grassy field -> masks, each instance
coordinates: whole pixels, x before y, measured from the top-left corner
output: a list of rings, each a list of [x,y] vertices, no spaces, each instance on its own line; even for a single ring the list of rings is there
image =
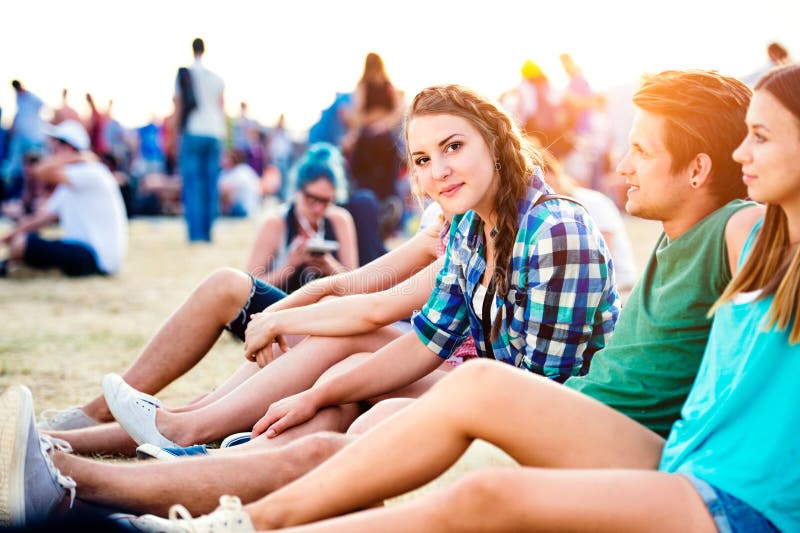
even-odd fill
[[[37,411],[82,404],[100,393],[100,381],[107,372],[122,372],[164,320],[208,273],[221,266],[243,267],[259,221],[222,220],[216,225],[213,245],[187,245],[183,220],[175,218],[133,219],[130,228],[130,246],[125,270],[117,276],[107,278],[69,279],[58,274],[18,270],[8,279],[0,279],[0,391],[17,382],[27,385],[33,392]],[[241,344],[224,334],[208,356],[186,376],[173,384],[158,396],[173,406],[211,389],[242,362]],[[659,230],[659,224],[625,217],[639,265],[643,265]],[[0,221],[0,234],[4,234],[9,226]]]

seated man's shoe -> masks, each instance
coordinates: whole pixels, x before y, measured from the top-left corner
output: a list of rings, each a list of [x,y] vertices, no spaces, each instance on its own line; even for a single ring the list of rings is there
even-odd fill
[[[160,402],[152,396],[138,391],[130,386],[118,374],[108,374],[103,378],[102,386],[105,399],[112,414],[117,421],[138,445],[148,443],[164,448],[178,448],[181,446],[162,435],[156,427],[156,409],[160,406]]]
[[[39,417],[40,421],[37,425],[38,430],[59,431],[81,429],[101,424],[85,413],[79,406],[75,406],[61,410],[49,409],[43,411]]]
[[[75,481],[62,475],[52,462],[52,455],[56,449],[67,452],[72,450],[65,441],[38,434],[35,426],[32,395],[26,386],[16,385],[9,388],[0,398],[0,526],[21,526],[45,519],[52,510],[69,492],[71,505],[75,495]]]
[[[221,496],[220,501],[220,506],[210,514],[192,518],[189,512],[181,505],[173,505],[169,512],[169,520],[152,515],[145,515],[137,517],[126,517],[125,525],[135,531],[154,533],[241,533],[255,531],[249,516],[242,508],[240,498],[233,496]]]

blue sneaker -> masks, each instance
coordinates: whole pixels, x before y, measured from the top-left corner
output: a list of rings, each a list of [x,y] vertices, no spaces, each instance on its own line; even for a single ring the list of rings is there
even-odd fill
[[[44,518],[70,493],[70,507],[74,501],[76,484],[73,479],[62,475],[52,462],[52,456],[55,450],[70,452],[72,448],[64,441],[46,436],[40,436],[35,426],[33,402],[30,390],[21,384],[9,388],[0,398],[0,526],[22,526]]]
[[[230,435],[223,440],[220,445],[220,448],[226,448],[236,446],[251,441],[251,432],[241,432]]]
[[[208,455],[207,445],[201,444],[185,447],[159,447],[152,444],[146,443],[139,446],[136,450],[137,458],[142,459],[156,459],[166,461],[172,461],[182,457]]]

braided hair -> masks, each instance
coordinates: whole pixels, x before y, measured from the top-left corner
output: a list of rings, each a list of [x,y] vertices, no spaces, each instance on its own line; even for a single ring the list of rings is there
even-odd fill
[[[424,89],[416,95],[406,114],[405,131],[406,146],[408,146],[408,124],[414,117],[430,115],[452,115],[465,119],[478,130],[495,158],[496,177],[499,181],[492,211],[496,215],[495,260],[493,279],[497,294],[501,296],[507,295],[510,284],[512,254],[518,228],[517,223],[519,212],[518,202],[525,197],[536,165],[540,164],[540,157],[534,146],[522,134],[518,124],[497,104],[469,89],[458,85],[439,85]],[[498,309],[493,325],[490,338],[495,341],[499,335],[502,307]],[[409,168],[413,168],[413,162],[408,152]]]

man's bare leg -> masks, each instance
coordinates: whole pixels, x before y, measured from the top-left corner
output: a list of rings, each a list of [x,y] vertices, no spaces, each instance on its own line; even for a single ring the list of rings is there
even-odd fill
[[[165,322],[122,376],[128,384],[143,392],[154,394],[188,371],[204,357],[214,344],[227,323],[233,319],[247,302],[252,287],[250,278],[242,272],[227,267],[216,271],[198,285],[187,299]],[[98,421],[113,421],[104,398],[101,394],[82,407],[85,413]]]
[[[568,468],[619,468],[652,469],[657,467],[663,442],[659,436],[621,414],[581,394],[536,375],[494,361],[472,361],[453,371],[428,393],[403,410],[365,434],[335,458],[322,464],[311,473],[246,508],[258,528],[279,527],[306,523],[364,508],[420,486],[444,472],[467,448],[473,439],[480,438],[501,448],[523,465]],[[313,501],[308,498],[309,490],[314,493]]]
[[[194,514],[207,513],[215,509],[222,494],[236,494],[245,502],[252,501],[293,480],[310,470],[350,442],[353,438],[337,433],[318,433],[298,440],[284,447],[208,457],[182,459],[174,462],[140,461],[130,464],[103,462],[56,452],[54,462],[62,473],[76,480],[78,498],[94,503],[138,513],[152,513],[165,516],[172,504],[181,503]]]

